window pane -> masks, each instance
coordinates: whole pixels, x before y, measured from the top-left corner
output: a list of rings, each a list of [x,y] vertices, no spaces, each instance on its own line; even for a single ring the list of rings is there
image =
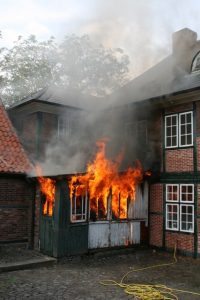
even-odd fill
[[[182,222],[181,227],[182,230],[186,230],[187,228],[186,227],[186,223],[184,222]]]
[[[166,120],[165,126],[166,126],[165,130],[166,134],[166,146],[169,147],[173,147],[177,146],[177,130],[178,126],[177,119],[177,115],[174,115],[170,116],[166,116],[165,120]]]
[[[187,123],[191,123],[191,113],[188,113],[186,119]]]
[[[177,137],[172,137],[172,142],[171,146],[176,146],[177,144]]]
[[[171,127],[167,127],[167,133],[166,131],[167,136],[171,136]]]
[[[171,124],[172,126],[177,125],[177,119],[176,115],[171,117],[173,118],[172,119]]]
[[[185,123],[185,114],[182,114],[181,117],[180,121],[182,125],[183,124]]]
[[[181,134],[185,134],[186,133],[186,129],[185,125],[181,125]]]
[[[176,204],[167,204],[166,207],[166,225],[167,229],[176,230],[178,229],[178,205]]]
[[[171,146],[171,138],[168,137],[167,140],[167,146]]]
[[[176,136],[177,132],[177,128],[178,127],[174,126],[172,128],[172,135],[175,136]]]
[[[181,205],[180,208],[181,220],[180,225],[180,229],[183,231],[189,232],[193,232],[194,230],[194,226],[193,222],[194,218],[194,209],[193,205]]]
[[[178,201],[178,185],[166,185],[166,200],[169,201]]]
[[[182,213],[186,214],[186,206],[182,206]]]
[[[180,115],[179,114],[180,130],[180,146],[184,146],[191,145],[192,143],[192,136],[193,132],[192,123],[192,113],[185,113]]]
[[[187,135],[187,145],[193,144],[192,143],[192,136],[191,135]]]
[[[187,124],[187,133],[191,133],[192,129],[192,128],[191,124]]]
[[[186,145],[186,137],[185,136],[181,136],[181,145],[183,145],[181,146]]]
[[[193,202],[194,198],[194,185],[181,185],[180,194],[180,200],[183,202]]]

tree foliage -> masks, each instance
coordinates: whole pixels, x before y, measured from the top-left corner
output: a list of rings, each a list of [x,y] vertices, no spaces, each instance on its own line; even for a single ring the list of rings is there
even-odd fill
[[[127,82],[129,73],[129,57],[120,49],[107,49],[100,45],[97,46],[92,43],[89,36],[85,35],[80,37],[75,35],[66,36],[60,44],[56,43],[53,37],[40,43],[33,34],[26,39],[20,36],[11,49],[3,48],[0,49],[0,86],[2,99],[8,104],[19,101],[24,97],[45,87],[54,85],[68,87],[95,95],[102,96],[113,91]]]

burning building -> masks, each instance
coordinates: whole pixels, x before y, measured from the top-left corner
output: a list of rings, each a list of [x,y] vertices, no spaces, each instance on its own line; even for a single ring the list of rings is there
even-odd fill
[[[43,90],[9,109],[9,114],[24,146],[34,161],[39,163],[42,168],[42,174],[38,173],[38,182],[35,201],[35,245],[44,252],[57,257],[70,254],[85,253],[93,249],[140,244],[144,242],[152,246],[171,250],[176,243],[179,252],[197,257],[200,253],[200,222],[199,215],[200,165],[199,161],[200,109],[200,73],[199,60],[200,46],[196,33],[187,28],[173,34],[172,54],[162,61],[106,99],[101,99],[101,105],[98,109],[94,98],[63,93],[50,89]],[[151,177],[145,172],[150,169]],[[107,141],[101,137],[107,137]],[[140,163],[134,163],[138,159]]]

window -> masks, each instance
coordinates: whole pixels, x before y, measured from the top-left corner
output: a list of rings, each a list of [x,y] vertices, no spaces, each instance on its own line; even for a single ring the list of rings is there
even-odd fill
[[[166,116],[165,117],[165,147],[167,148],[171,148],[188,146],[192,146],[193,144],[193,114],[190,110],[190,112],[188,112]]]
[[[70,124],[69,119],[67,119],[61,116],[58,117],[58,122],[57,133],[59,138],[65,137],[69,135],[70,135]]]
[[[169,146],[170,148],[177,147],[178,145],[178,116],[176,115],[172,115],[170,116],[166,116],[165,119],[165,129],[166,145],[167,149]]]
[[[192,73],[196,73],[200,71],[200,52],[198,52],[196,56],[194,58],[192,65],[191,71]]]
[[[166,229],[170,230],[188,232],[194,232],[194,185],[192,184],[167,184],[166,187]]]
[[[84,194],[80,195],[79,196],[79,191],[76,190],[80,187],[76,187],[78,188],[75,188],[73,195],[71,199],[71,222],[82,222],[86,221],[87,213],[87,205],[86,207],[87,199],[87,193],[85,192]]]

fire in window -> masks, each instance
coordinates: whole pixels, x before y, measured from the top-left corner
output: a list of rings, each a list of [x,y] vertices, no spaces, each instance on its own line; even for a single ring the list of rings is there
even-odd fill
[[[81,185],[76,185],[73,190],[73,192],[71,196],[71,222],[82,222],[86,221],[87,217],[87,192],[85,186]]]
[[[42,197],[42,211],[43,215],[50,216],[54,215],[53,214],[54,207],[55,201],[55,180],[51,179],[52,178],[46,178],[41,176],[37,178],[40,184],[40,189],[43,196]]]

